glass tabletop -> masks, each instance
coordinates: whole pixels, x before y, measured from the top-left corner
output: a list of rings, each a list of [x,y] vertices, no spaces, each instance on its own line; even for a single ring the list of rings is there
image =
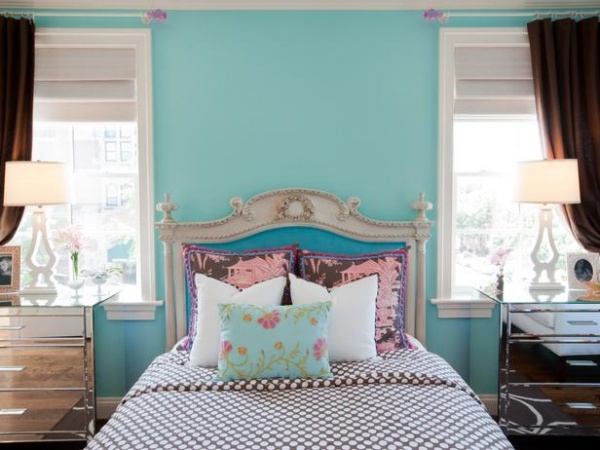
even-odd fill
[[[500,296],[498,292],[489,289],[475,288],[482,297],[501,304],[575,304],[582,305],[589,304],[597,307],[600,303],[600,295],[592,295],[588,290],[572,290],[566,289],[562,291],[553,291],[531,290],[526,287],[515,285],[507,285]]]
[[[120,291],[120,286],[107,284],[101,287],[101,289],[96,286],[86,286],[76,290],[61,286],[57,287],[58,292],[55,294],[39,294],[7,293],[0,294],[0,307],[11,307],[15,306],[24,307],[92,307],[116,296]]]

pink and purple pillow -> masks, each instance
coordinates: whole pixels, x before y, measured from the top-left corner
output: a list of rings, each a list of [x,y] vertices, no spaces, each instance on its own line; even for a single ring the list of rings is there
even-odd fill
[[[229,284],[239,289],[244,289],[257,283],[281,276],[287,277],[287,273],[294,270],[297,256],[297,245],[247,250],[240,252],[214,249],[191,244],[183,244],[183,252],[184,266],[190,302],[187,339],[183,343],[184,348],[190,349],[192,343],[196,333],[198,292],[195,282],[195,274],[202,274]]]
[[[308,281],[323,285],[328,289],[375,274],[378,275],[378,292],[376,300],[375,332],[376,349],[378,353],[401,348],[412,348],[410,341],[407,337],[404,328],[407,258],[408,252],[406,248],[366,254],[336,254],[312,252],[300,249],[298,259],[300,277]]]

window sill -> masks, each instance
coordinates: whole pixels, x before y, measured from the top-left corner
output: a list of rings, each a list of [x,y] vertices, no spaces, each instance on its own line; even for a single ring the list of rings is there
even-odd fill
[[[119,295],[118,295],[102,304],[107,314],[107,320],[111,321],[118,320],[146,320],[150,321],[155,320],[155,316],[156,308],[163,305],[163,301],[130,300],[121,300]]]
[[[440,299],[435,298],[430,301],[438,308],[438,318],[491,318],[493,310],[496,305],[494,301],[488,299],[472,298]]]

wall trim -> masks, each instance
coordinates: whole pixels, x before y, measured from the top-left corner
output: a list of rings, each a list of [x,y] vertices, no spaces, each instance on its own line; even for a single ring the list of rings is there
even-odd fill
[[[460,28],[443,28],[439,30],[438,85],[439,98],[438,119],[438,129],[439,133],[438,146],[438,197],[437,206],[438,210],[437,229],[438,248],[437,265],[437,293],[444,298],[451,298],[461,286],[454,286],[453,272],[455,261],[454,247],[456,192],[455,186],[453,146],[454,136],[454,118],[455,60],[456,48],[462,46],[528,46],[527,31],[522,27],[472,27]],[[466,290],[466,285],[461,288]]]
[[[96,399],[96,418],[103,420],[108,420],[114,412],[121,401],[121,397],[100,397]]]
[[[483,299],[443,299],[435,298],[430,301],[437,307],[438,313],[438,318],[446,319],[457,318],[491,318],[493,310],[496,305],[495,301]]]
[[[45,27],[36,29],[35,42],[36,48],[93,48],[102,47],[131,49],[135,51],[137,94],[136,102],[138,137],[138,181],[139,223],[136,230],[137,236],[137,275],[139,279],[137,285],[142,300],[152,302],[156,297],[156,274],[155,237],[153,228],[155,205],[153,194],[154,190],[153,179],[154,171],[153,167],[152,79],[152,57],[151,30],[136,28],[60,28]],[[51,3],[46,0],[39,3]]]
[[[110,301],[104,303],[103,306],[107,315],[107,320],[155,320],[155,314],[156,308],[163,305],[163,301],[131,301],[129,302],[117,300],[112,302]]]
[[[498,412],[498,396],[493,394],[486,394],[478,396],[485,406],[490,415],[497,418]]]

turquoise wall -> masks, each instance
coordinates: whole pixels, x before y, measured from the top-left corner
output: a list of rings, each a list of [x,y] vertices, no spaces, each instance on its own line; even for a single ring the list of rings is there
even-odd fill
[[[165,23],[152,24],[155,197],[159,201],[167,190],[181,207],[174,215],[179,220],[205,220],[218,218],[230,212],[227,201],[234,196],[250,197],[262,191],[281,187],[307,187],[331,191],[343,198],[360,196],[363,214],[386,220],[409,220],[414,217],[409,205],[421,190],[437,205],[438,99],[438,24],[425,21],[421,12],[369,11],[272,11],[170,12]],[[164,349],[164,314],[160,308],[155,321],[108,322],[101,308],[96,319],[98,395],[107,397],[123,395],[155,355]],[[491,319],[438,319],[436,307],[427,304],[428,349],[445,357],[479,394],[496,393],[498,336],[498,313]],[[142,27],[137,19],[38,18],[38,27]],[[451,26],[512,26],[525,24],[525,18],[503,19],[451,19]],[[436,297],[436,236],[428,243],[427,298]],[[157,241],[157,277],[162,278],[161,247]],[[428,218],[437,220],[435,207]],[[164,284],[158,281],[159,294]]]

